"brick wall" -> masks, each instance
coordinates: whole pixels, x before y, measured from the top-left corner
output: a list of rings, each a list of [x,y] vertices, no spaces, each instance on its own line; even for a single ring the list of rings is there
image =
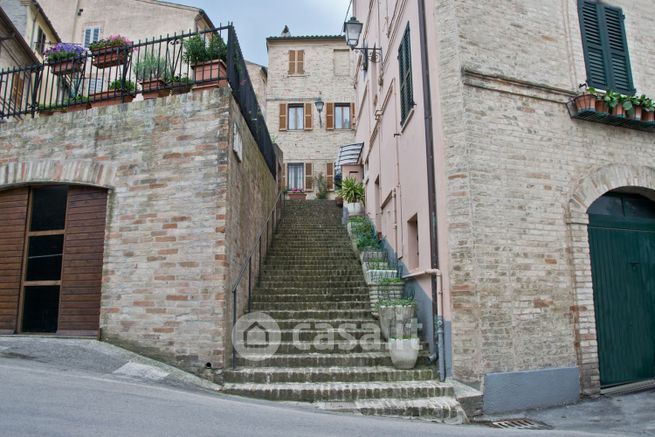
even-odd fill
[[[251,244],[252,231],[239,231],[238,237],[228,238],[225,229],[239,229],[244,213],[229,209],[228,201],[230,181],[248,188],[256,180],[263,194],[252,193],[256,198],[241,198],[245,202],[257,200],[262,208],[250,208],[248,219],[256,225],[276,185],[227,89],[223,89],[54,116],[6,125],[0,132],[0,159],[3,187],[36,182],[82,183],[108,187],[109,191],[100,324],[104,339],[193,371],[198,371],[210,362],[215,369],[221,369],[225,358],[226,312],[226,289],[231,278],[229,267]],[[241,131],[246,159],[240,164],[233,161],[231,130],[234,125]],[[236,223],[230,224],[227,217],[233,217]]]

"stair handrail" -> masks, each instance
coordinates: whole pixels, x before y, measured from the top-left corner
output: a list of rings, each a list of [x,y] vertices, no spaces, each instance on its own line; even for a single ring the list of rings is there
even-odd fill
[[[232,312],[233,316],[232,333],[237,322],[237,304],[238,290],[246,270],[248,270],[248,305],[247,312],[250,313],[252,308],[252,259],[257,249],[259,254],[258,260],[259,264],[258,272],[261,273],[262,251],[262,237],[265,231],[267,234],[267,250],[270,246],[272,237],[276,229],[281,216],[282,211],[284,208],[284,192],[280,191],[277,197],[274,205],[269,214],[265,223],[262,227],[256,239],[257,242],[249,253],[247,259],[244,263],[237,278],[232,287]],[[232,368],[236,370],[236,349],[232,339]],[[270,233],[270,237],[268,236],[270,219],[273,219]]]

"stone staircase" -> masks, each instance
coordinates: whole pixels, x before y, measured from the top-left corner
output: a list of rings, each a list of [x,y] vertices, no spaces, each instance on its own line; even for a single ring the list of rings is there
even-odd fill
[[[253,293],[253,311],[263,312],[276,319],[281,331],[281,344],[275,355],[254,361],[238,357],[237,369],[225,371],[224,393],[273,400],[311,402],[322,409],[372,415],[416,416],[437,421],[460,423],[467,418],[455,398],[452,384],[439,382],[435,366],[427,365],[427,352],[422,352],[417,367],[411,370],[399,370],[393,367],[384,342],[380,337],[377,322],[371,315],[368,291],[359,261],[354,254],[345,228],[341,223],[341,210],[331,201],[287,201],[285,211],[260,275],[260,280]],[[294,335],[293,329],[300,323],[306,324]],[[334,337],[332,348],[325,341]]]

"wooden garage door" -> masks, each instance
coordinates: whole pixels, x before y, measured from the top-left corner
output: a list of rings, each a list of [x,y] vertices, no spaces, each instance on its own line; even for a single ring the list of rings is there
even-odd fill
[[[24,248],[24,241],[29,188],[23,188],[0,192],[0,333],[14,333],[16,329],[18,312],[19,293],[21,284],[21,277]]]
[[[99,328],[99,320],[105,228],[107,195],[107,191],[92,187],[70,186],[65,231],[58,333],[64,334],[83,335],[96,334]]]

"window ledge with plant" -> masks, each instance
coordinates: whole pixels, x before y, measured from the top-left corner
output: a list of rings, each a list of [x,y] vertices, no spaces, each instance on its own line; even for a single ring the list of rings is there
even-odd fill
[[[612,90],[600,91],[592,87],[585,87],[583,92],[567,103],[567,107],[572,118],[645,131],[655,132],[655,104],[652,98],[645,95],[638,96],[622,94]]]

